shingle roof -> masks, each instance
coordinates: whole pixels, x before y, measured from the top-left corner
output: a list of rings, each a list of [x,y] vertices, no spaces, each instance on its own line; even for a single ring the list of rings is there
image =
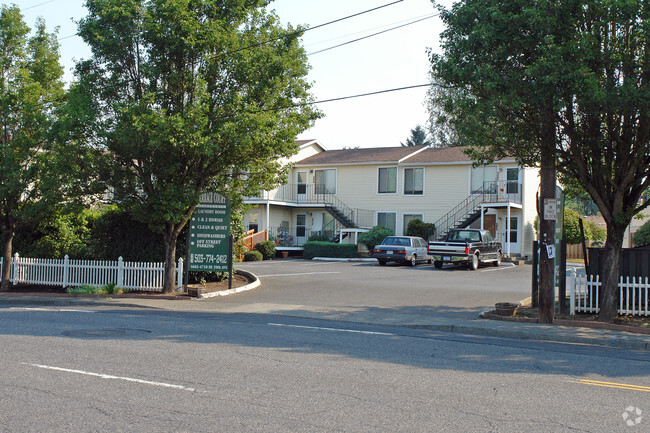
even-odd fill
[[[406,157],[424,149],[424,146],[411,146],[409,147],[395,147],[369,148],[334,150],[325,151],[302,160],[297,163],[297,165],[329,165],[352,164],[377,163],[396,163]]]
[[[403,163],[412,164],[437,163],[468,162],[472,160],[462,152],[467,147],[450,147],[448,148],[429,148],[403,161]]]

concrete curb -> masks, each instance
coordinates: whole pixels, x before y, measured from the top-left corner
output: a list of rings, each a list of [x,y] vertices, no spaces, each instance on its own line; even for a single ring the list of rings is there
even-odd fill
[[[311,260],[314,261],[320,261],[343,262],[373,262],[377,263],[377,260],[374,258],[342,258],[320,257],[315,257]]]
[[[241,287],[234,288],[227,290],[205,293],[200,295],[196,298],[197,300],[211,298],[213,297],[226,296],[254,289],[260,286],[261,282],[257,276],[250,272],[242,270],[237,270],[237,274],[238,273],[245,276],[248,278],[253,280],[253,282]]]

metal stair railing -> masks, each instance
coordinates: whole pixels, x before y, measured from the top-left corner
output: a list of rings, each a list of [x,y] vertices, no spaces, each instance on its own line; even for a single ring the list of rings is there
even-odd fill
[[[469,196],[451,210],[437,221],[435,223],[435,227],[438,234],[437,238],[442,241],[446,236],[447,232],[459,222],[465,219],[466,216],[475,212],[480,211],[480,205],[484,200],[483,191],[481,191]]]

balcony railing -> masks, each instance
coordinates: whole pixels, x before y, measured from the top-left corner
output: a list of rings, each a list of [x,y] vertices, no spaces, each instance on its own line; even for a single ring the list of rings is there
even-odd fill
[[[483,203],[493,203],[508,202],[520,204],[522,203],[521,194],[522,185],[517,181],[492,181],[490,182],[484,182],[482,190],[474,192],[474,193],[483,195]]]

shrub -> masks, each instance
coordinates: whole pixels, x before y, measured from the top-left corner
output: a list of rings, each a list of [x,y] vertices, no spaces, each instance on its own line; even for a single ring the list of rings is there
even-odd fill
[[[354,244],[344,244],[319,241],[312,241],[304,243],[304,258],[308,259],[312,259],[315,257],[325,257],[348,258],[355,258],[357,255],[357,246]]]
[[[650,220],[644,224],[634,233],[633,238],[633,242],[635,246],[638,246],[650,244]]]
[[[318,233],[314,234],[313,234],[308,238],[308,242],[319,241],[328,242],[331,240],[330,239],[327,235]]]
[[[250,261],[262,261],[263,259],[263,255],[261,252],[254,250],[256,251],[250,251],[246,252],[244,256],[244,260],[245,262]]]
[[[274,241],[263,241],[255,244],[255,249],[262,254],[264,260],[269,260],[275,257],[276,251],[276,247]]]
[[[358,242],[363,245],[367,247],[369,251],[372,251],[376,245],[381,243],[385,237],[395,235],[390,229],[380,226],[376,226],[367,232],[359,234],[358,238]]]
[[[431,223],[426,223],[418,219],[414,219],[409,222],[407,226],[406,235],[409,236],[415,236],[420,237],[426,240],[430,240],[428,239],[435,236],[435,224]]]

